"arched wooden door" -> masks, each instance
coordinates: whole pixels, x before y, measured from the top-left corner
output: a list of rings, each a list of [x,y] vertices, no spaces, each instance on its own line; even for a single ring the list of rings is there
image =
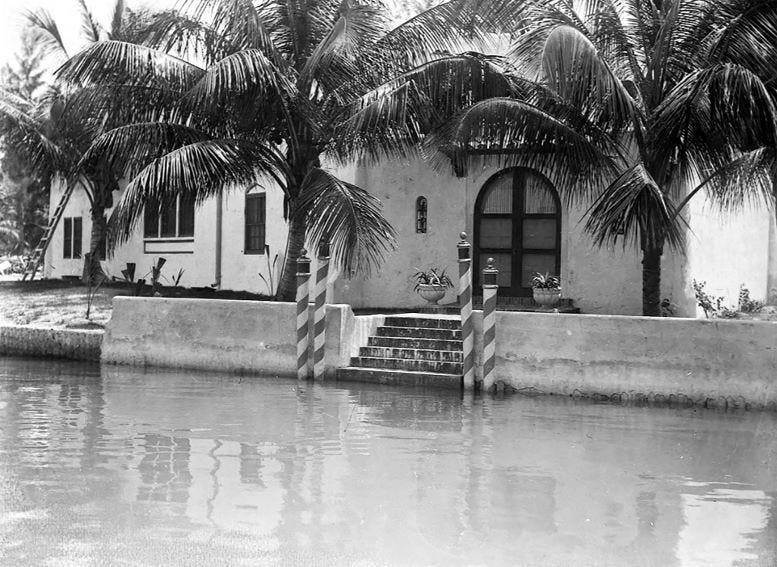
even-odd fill
[[[560,251],[561,210],[558,195],[550,182],[538,172],[525,168],[511,168],[497,173],[486,182],[476,200],[474,226],[474,261],[476,293],[480,293],[482,272],[488,258],[493,257],[498,271],[499,294],[505,296],[531,296],[531,279],[537,272],[560,276]]]

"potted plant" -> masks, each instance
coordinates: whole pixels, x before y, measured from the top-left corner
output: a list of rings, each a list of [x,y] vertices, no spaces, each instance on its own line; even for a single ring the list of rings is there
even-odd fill
[[[413,276],[416,283],[414,289],[419,295],[431,304],[437,304],[439,300],[443,298],[447,290],[454,285],[451,279],[446,275],[445,270],[439,271],[435,268],[431,268],[427,270],[417,270]]]
[[[548,308],[555,306],[559,302],[561,294],[561,287],[559,277],[547,274],[547,272],[543,275],[537,271],[531,282],[533,293],[533,298],[535,302],[543,307]]]

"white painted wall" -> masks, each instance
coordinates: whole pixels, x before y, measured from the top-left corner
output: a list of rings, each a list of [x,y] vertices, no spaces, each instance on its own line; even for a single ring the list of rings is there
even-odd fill
[[[472,236],[475,202],[482,187],[498,169],[493,167],[472,168],[468,178],[457,178],[451,174],[435,172],[421,161],[389,162],[367,168],[361,166],[354,174],[353,181],[365,187],[384,202],[384,213],[397,231],[397,250],[388,255],[382,269],[370,278],[362,277],[337,282],[335,302],[347,302],[356,307],[407,307],[423,305],[423,301],[413,291],[413,267],[426,268],[433,266],[447,269],[447,274],[458,276],[456,244],[463,229]],[[584,207],[562,207],[561,272],[563,296],[571,298],[585,313],[642,314],[640,255],[634,248],[609,250],[595,248],[590,238],[584,234],[581,219],[585,211]],[[673,300],[682,286],[678,281],[682,277],[681,263],[667,251],[663,264],[663,295]],[[415,234],[415,200],[422,195],[428,198],[428,233]],[[441,303],[456,301],[456,291],[452,289]]]
[[[457,244],[462,229],[472,236],[475,201],[484,184],[499,169],[492,167],[472,167],[467,179],[435,171],[420,160],[388,161],[378,165],[341,167],[336,174],[367,189],[384,202],[384,213],[397,232],[397,250],[387,253],[384,264],[371,276],[339,277],[329,300],[359,308],[412,308],[425,304],[413,291],[413,268],[441,267],[456,281],[458,277]],[[740,284],[745,283],[758,300],[766,297],[768,286],[777,287],[777,237],[770,212],[753,208],[723,218],[698,198],[690,203],[689,218],[693,233],[689,238],[687,258],[669,249],[663,254],[662,297],[672,301],[677,316],[696,316],[691,279],[707,280],[709,292],[728,297],[735,304]],[[584,207],[562,206],[561,273],[563,296],[570,298],[585,313],[641,315],[641,255],[636,248],[597,249],[583,230]],[[222,288],[264,293],[269,290],[258,274],[270,276],[265,255],[244,255],[244,192],[232,191],[223,195]],[[211,286],[216,280],[216,199],[211,199],[196,209],[194,254],[160,254],[168,260],[162,274],[169,278],[183,268],[182,286]],[[281,190],[267,184],[267,242],[270,247],[270,261],[279,256],[274,272],[276,286],[285,253],[287,225],[283,218]],[[159,254],[144,254],[141,226],[129,243],[120,247],[105,265],[107,273],[118,276],[127,262],[137,263],[136,276],[144,277]],[[60,223],[47,254],[46,277],[81,274],[81,260],[62,260],[62,227]],[[86,251],[90,228],[88,202],[83,191],[74,192],[64,216],[83,216],[83,246]],[[415,234],[415,200],[422,195],[428,199],[428,233]],[[51,199],[52,211],[60,198],[61,188],[54,188]],[[441,303],[456,302],[456,289],[452,289]],[[311,269],[315,274],[315,257]]]
[[[770,242],[774,243],[774,216],[765,206],[749,205],[738,211],[722,214],[700,194],[689,203],[692,233],[688,237],[688,292],[693,298],[692,280],[707,281],[706,292],[713,296],[723,296],[727,306],[737,306],[740,286],[744,284],[748,288],[752,299],[763,300],[767,298],[770,268]],[[774,262],[774,248],[772,243],[771,255]],[[697,315],[704,316],[699,308]]]

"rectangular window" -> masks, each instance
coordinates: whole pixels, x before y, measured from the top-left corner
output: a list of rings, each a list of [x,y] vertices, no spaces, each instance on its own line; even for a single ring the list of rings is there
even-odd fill
[[[244,254],[260,254],[264,253],[265,243],[266,216],[266,203],[265,194],[247,194],[245,202],[245,239]]]
[[[194,234],[194,217],[195,201],[191,198],[178,196],[176,199],[163,208],[147,205],[144,214],[144,238],[148,239],[155,238],[192,238]]]
[[[82,246],[82,217],[69,217],[64,219],[63,259],[74,259],[81,258]]]

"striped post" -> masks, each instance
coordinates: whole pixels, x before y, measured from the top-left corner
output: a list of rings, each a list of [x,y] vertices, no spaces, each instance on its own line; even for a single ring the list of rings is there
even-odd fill
[[[301,249],[301,255],[297,260],[297,292],[296,296],[297,312],[296,326],[297,330],[297,373],[298,379],[308,379],[308,355],[309,315],[308,311],[309,295],[309,290],[308,285],[310,274],[310,259],[306,256],[307,250]]]
[[[329,243],[325,241],[320,241],[318,248],[318,265],[316,274],[315,291],[314,336],[314,364],[313,371],[315,380],[323,380],[325,373],[325,333],[326,297],[329,275],[329,262],[330,258]]]
[[[460,235],[461,239],[457,246],[458,250],[459,276],[459,303],[461,318],[463,345],[463,383],[464,389],[475,389],[474,358],[473,349],[474,345],[473,324],[472,320],[471,259],[470,255],[471,249],[470,243],[466,241],[467,236],[464,231]]]
[[[487,266],[483,271],[483,318],[484,350],[483,355],[484,377],[484,386],[488,389],[493,383],[493,373],[495,365],[495,317],[498,285],[497,282],[498,270],[493,267],[494,262],[493,258],[489,258],[487,262]]]

